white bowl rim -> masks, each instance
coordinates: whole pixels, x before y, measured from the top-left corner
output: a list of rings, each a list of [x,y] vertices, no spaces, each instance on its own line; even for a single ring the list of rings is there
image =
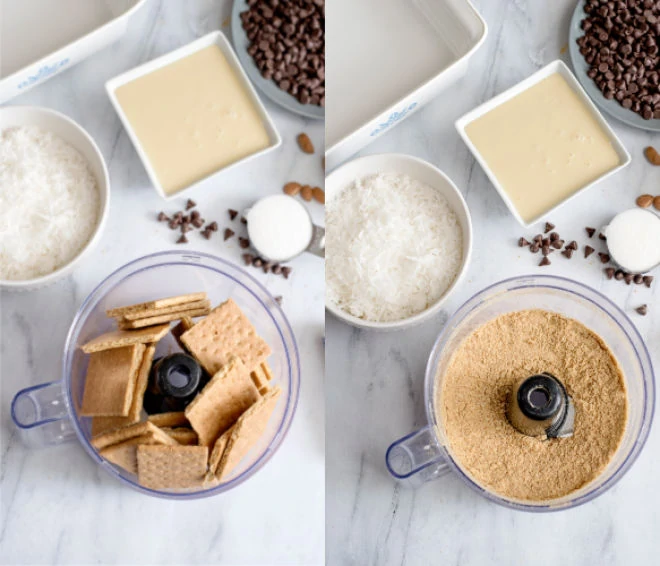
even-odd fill
[[[469,267],[471,259],[473,243],[473,231],[471,215],[464,197],[456,185],[447,174],[431,163],[418,157],[403,153],[379,153],[359,157],[343,164],[331,172],[326,179],[326,191],[333,176],[337,176],[345,168],[359,164],[365,164],[372,160],[395,159],[413,162],[427,168],[443,179],[448,186],[455,194],[461,206],[466,218],[466,225],[463,230],[464,248],[468,250],[463,256],[462,264],[454,280],[437,301],[419,313],[400,320],[383,322],[370,321],[356,317],[340,309],[331,303],[326,297],[325,308],[337,318],[353,326],[373,330],[399,330],[420,324],[437,313],[451,294],[462,280]]]
[[[46,107],[27,105],[11,105],[0,107],[0,112],[17,110],[48,114],[68,124],[81,133],[99,159],[102,167],[103,179],[97,179],[101,202],[97,224],[90,238],[80,251],[68,262],[52,272],[32,279],[12,280],[0,279],[0,288],[30,290],[45,286],[66,275],[72,270],[93,247],[97,245],[104,230],[109,213],[110,205],[110,180],[106,162],[97,144],[87,131],[73,119],[58,111]],[[103,181],[105,187],[101,187],[99,181]]]

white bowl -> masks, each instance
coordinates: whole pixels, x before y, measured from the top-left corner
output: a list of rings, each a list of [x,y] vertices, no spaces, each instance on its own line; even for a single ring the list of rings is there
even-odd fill
[[[421,323],[437,313],[447,298],[460,282],[468,268],[472,249],[472,226],[470,214],[466,203],[461,193],[449,177],[437,168],[424,160],[405,154],[376,154],[359,158],[349,162],[332,172],[325,180],[325,191],[328,202],[344,188],[357,179],[370,175],[382,173],[391,173],[404,174],[429,185],[439,191],[456,214],[462,230],[463,240],[463,258],[461,267],[454,281],[440,298],[426,309],[410,317],[395,321],[381,322],[368,321],[351,315],[326,300],[326,309],[338,318],[351,325],[367,329],[382,330],[397,330]]]
[[[78,264],[98,243],[105,225],[109,210],[110,190],[110,183],[106,164],[98,147],[89,134],[73,120],[58,112],[46,108],[26,106],[8,106],[0,108],[0,131],[12,127],[35,126],[57,135],[80,152],[87,162],[96,179],[99,192],[100,208],[96,227],[88,242],[72,260],[58,269],[46,275],[26,280],[0,280],[0,289],[28,290],[38,288],[52,283],[70,273]]]

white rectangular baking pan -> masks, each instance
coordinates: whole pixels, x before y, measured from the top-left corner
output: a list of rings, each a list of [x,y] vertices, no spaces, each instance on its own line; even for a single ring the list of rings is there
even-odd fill
[[[52,77],[119,39],[125,31],[130,18],[147,0],[0,0],[0,104]]]
[[[465,74],[469,58],[483,42],[487,33],[486,23],[468,0],[331,0],[326,7],[326,168],[332,169],[396,124],[416,111]]]
[[[164,55],[128,71],[106,83],[106,89],[112,103],[147,172],[154,187],[163,198],[168,200],[180,197],[183,193],[197,186],[201,183],[229,169],[272,151],[281,145],[281,138],[272,120],[268,114],[253,85],[248,78],[228,40],[222,32],[215,31]],[[197,181],[191,185],[169,195],[165,193],[150,162],[148,157],[116,97],[116,89],[123,85],[194,53],[211,45],[217,45],[221,50],[239,77],[261,117],[270,139],[271,145],[256,153],[247,156],[224,167]]]
[[[631,159],[630,155],[596,106],[581,86],[576,78],[563,61],[555,60],[526,79],[476,108],[457,120],[455,124],[457,131],[500,195],[511,212],[519,223],[526,228],[538,222],[562,205],[597,183],[621,170],[630,163]],[[513,204],[484,159],[467,135],[465,130],[468,124],[541,81],[554,73],[559,73],[580,97],[607,134],[614,148],[620,159],[620,165],[577,191],[538,217],[526,223],[521,217]]]

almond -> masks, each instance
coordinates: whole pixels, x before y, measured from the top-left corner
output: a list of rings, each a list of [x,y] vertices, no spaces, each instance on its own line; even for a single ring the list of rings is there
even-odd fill
[[[636,203],[638,207],[646,208],[650,207],[653,202],[654,202],[654,198],[653,196],[648,194],[645,194],[640,196],[636,199]]]
[[[290,182],[286,184],[285,184],[283,188],[283,192],[289,196],[293,196],[297,195],[300,191],[302,187],[300,183],[294,182]]]
[[[300,133],[297,138],[298,145],[303,152],[310,154],[314,154],[314,146],[311,140],[308,135],[304,133]]]
[[[319,187],[314,187],[312,191],[313,197],[316,201],[322,204],[324,204],[325,200],[325,195],[323,190]]]
[[[312,200],[313,192],[313,191],[312,187],[308,185],[304,185],[301,189],[301,195],[303,199],[304,200],[308,202]]]
[[[644,151],[646,157],[650,163],[657,166],[660,165],[660,155],[656,149],[651,146],[647,146]]]
[[[653,205],[655,209],[660,210],[660,196],[656,196],[653,200]]]

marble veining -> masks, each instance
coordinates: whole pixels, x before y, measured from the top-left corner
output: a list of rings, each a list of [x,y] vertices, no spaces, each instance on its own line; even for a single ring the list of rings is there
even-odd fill
[[[73,275],[49,287],[27,293],[2,293],[0,297],[0,455],[0,564],[228,564],[319,565],[324,561],[324,416],[323,383],[324,283],[323,262],[307,254],[291,262],[294,272],[288,281],[250,268],[250,272],[275,295],[283,295],[283,306],[298,340],[303,371],[299,407],[287,438],[267,466],[235,491],[213,498],[182,502],[149,498],[120,485],[95,465],[76,442],[46,449],[27,448],[9,418],[10,401],[18,389],[59,378],[63,345],[73,316],[85,297],[104,278],[126,262],[156,251],[178,249],[175,234],[154,220],[160,210],[174,212],[184,204],[185,198],[166,203],[156,194],[106,94],[104,83],[114,76],[214,30],[221,29],[229,36],[230,0],[196,0],[192,2],[150,0],[130,21],[127,34],[118,42],[7,104],[41,105],[61,111],[79,122],[96,140],[108,164],[111,181],[111,208],[107,228],[95,254],[83,263]],[[191,195],[207,219],[216,219],[222,230],[228,223],[227,208],[242,209],[257,198],[279,192],[286,181],[298,180],[319,186],[322,182],[323,125],[291,114],[265,101],[284,142],[280,149],[200,186]],[[225,244],[220,233],[210,241],[191,233],[188,249],[211,253],[242,264],[236,238]],[[308,133],[317,147],[316,156],[303,155],[294,140],[301,130]],[[322,207],[309,205],[315,220],[322,224]]]
[[[326,371],[327,445],[326,557],[328,566],[396,566],[441,565],[478,566],[489,564],[585,565],[651,564],[657,561],[660,499],[655,486],[660,468],[660,435],[654,425],[643,453],[624,478],[608,492],[592,502],[572,510],[551,514],[530,514],[509,510],[483,499],[451,474],[413,491],[392,481],[383,462],[388,444],[424,424],[423,389],[424,369],[432,346],[447,317],[472,295],[497,280],[528,273],[546,273],[571,277],[601,291],[627,312],[646,340],[656,367],[660,358],[660,310],[658,284],[649,289],[606,280],[596,254],[589,259],[553,257],[551,267],[537,268],[539,258],[517,248],[516,241],[522,235],[533,236],[540,229],[522,230],[454,130],[455,119],[559,57],[567,61],[568,24],[576,1],[539,2],[535,0],[474,0],[474,4],[489,24],[489,37],[471,61],[467,75],[450,90],[365,148],[360,154],[395,152],[409,153],[432,162],[449,175],[465,195],[474,223],[474,248],[471,266],[461,287],[449,299],[442,313],[420,326],[401,332],[383,334],[353,329],[328,315],[326,325],[328,355]],[[618,211],[634,206],[634,198],[644,192],[658,194],[659,173],[643,159],[643,148],[658,141],[649,133],[609,120],[634,159],[630,167],[581,195],[550,218],[562,236],[585,244],[584,226],[601,226]],[[633,309],[643,303],[650,305],[647,317],[636,315]]]

